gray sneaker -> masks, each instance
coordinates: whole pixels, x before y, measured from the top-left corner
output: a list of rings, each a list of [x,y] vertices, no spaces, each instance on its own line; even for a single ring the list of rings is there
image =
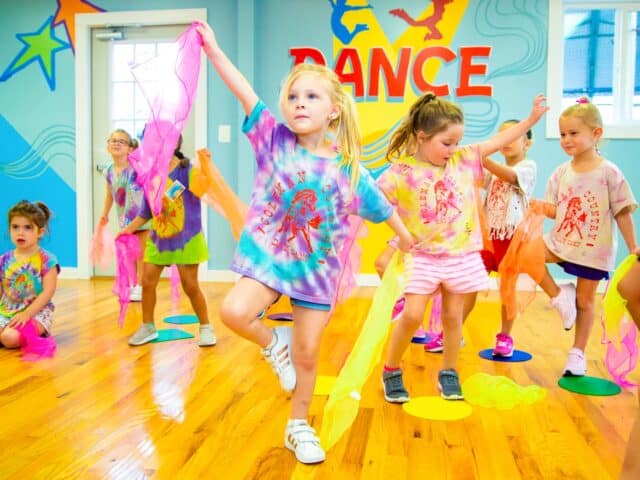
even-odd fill
[[[199,328],[200,337],[199,340],[198,345],[202,347],[207,346],[211,346],[215,345],[217,341],[212,325],[208,324],[209,325],[201,325]]]
[[[147,343],[157,338],[158,338],[158,333],[154,325],[150,324],[142,323],[137,331],[132,335],[128,341],[129,345],[136,346],[142,345]]]
[[[382,379],[384,390],[384,397],[386,401],[393,403],[404,403],[410,400],[409,394],[404,386],[402,378],[402,371],[399,369],[391,372],[383,372]]]
[[[458,373],[452,369],[446,369],[440,371],[438,375],[438,385],[443,399],[450,400],[460,400],[464,399],[459,381]]]

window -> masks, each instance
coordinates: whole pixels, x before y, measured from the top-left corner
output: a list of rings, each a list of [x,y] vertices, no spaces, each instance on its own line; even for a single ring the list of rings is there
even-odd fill
[[[558,137],[557,119],[562,110],[575,102],[578,98],[585,96],[600,109],[605,125],[604,136],[611,138],[640,138],[640,39],[640,1],[549,0],[549,33],[547,93],[551,110],[547,116],[547,137]]]
[[[155,42],[149,43],[148,41],[143,43],[134,43],[114,42],[111,53],[112,66],[111,70],[112,74],[110,89],[110,101],[111,131],[117,128],[123,128],[139,139],[150,114],[149,107],[131,72],[131,66],[145,62],[155,57],[166,49],[171,47],[172,42]],[[148,69],[144,71],[154,78],[159,77],[153,73],[153,69]]]

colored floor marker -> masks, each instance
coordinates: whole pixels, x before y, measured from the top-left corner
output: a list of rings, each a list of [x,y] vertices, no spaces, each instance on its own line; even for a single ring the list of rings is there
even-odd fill
[[[291,321],[293,320],[292,315],[292,313],[282,312],[284,313],[277,313],[269,314],[268,317],[270,320],[283,321]]]
[[[576,393],[595,396],[610,396],[619,394],[621,391],[621,387],[614,383],[608,380],[600,378],[587,376],[577,377],[568,376],[566,377],[561,377],[558,381],[558,385],[564,389]]]
[[[159,329],[158,332],[158,338],[149,343],[155,343],[185,339],[194,338],[194,335],[182,330],[178,329]]]
[[[165,323],[176,324],[195,324],[199,323],[197,316],[192,314],[183,314],[179,315],[174,315],[165,317],[164,320]]]
[[[480,357],[488,360],[500,362],[522,362],[527,361],[532,359],[532,355],[530,353],[519,350],[514,350],[512,357],[507,357],[493,356],[492,353],[493,349],[486,349],[479,352]]]
[[[428,397],[417,397],[402,405],[404,411],[410,415],[420,418],[431,420],[452,421],[463,419],[470,415],[472,411],[472,406],[463,401],[454,401],[446,400],[438,396],[432,396]]]
[[[323,376],[321,375],[317,377],[315,386],[314,391],[314,395],[323,396],[328,396],[333,389],[337,377],[333,376]]]

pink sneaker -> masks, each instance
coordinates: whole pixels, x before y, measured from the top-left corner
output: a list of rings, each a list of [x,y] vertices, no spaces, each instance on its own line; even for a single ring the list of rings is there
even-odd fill
[[[393,307],[391,321],[395,321],[399,317],[403,310],[405,305],[406,300],[405,297],[402,297],[398,298]]]
[[[430,339],[424,346],[424,351],[432,353],[438,353],[443,351],[443,333],[440,333]]]
[[[494,356],[505,357],[507,358],[512,357],[514,348],[513,345],[513,339],[507,334],[502,334],[500,333],[496,335],[496,344],[493,350],[492,355]]]

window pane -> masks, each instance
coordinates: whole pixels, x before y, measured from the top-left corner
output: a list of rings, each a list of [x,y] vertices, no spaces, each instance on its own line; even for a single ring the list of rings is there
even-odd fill
[[[156,47],[155,43],[139,43],[135,45],[135,58],[134,60],[136,64],[142,63],[156,56]]]
[[[112,90],[112,100],[111,111],[112,119],[117,120],[128,119],[133,117],[134,93],[134,82],[114,82]]]
[[[113,45],[112,54],[113,67],[112,71],[114,81],[129,81],[133,79],[130,72],[130,66],[134,59],[134,46],[131,44],[114,43]]]
[[[563,96],[574,99],[583,96],[591,98],[597,95],[612,95],[612,82],[614,49],[613,51],[615,10],[580,10],[570,9],[565,11],[564,36],[564,65]]]

